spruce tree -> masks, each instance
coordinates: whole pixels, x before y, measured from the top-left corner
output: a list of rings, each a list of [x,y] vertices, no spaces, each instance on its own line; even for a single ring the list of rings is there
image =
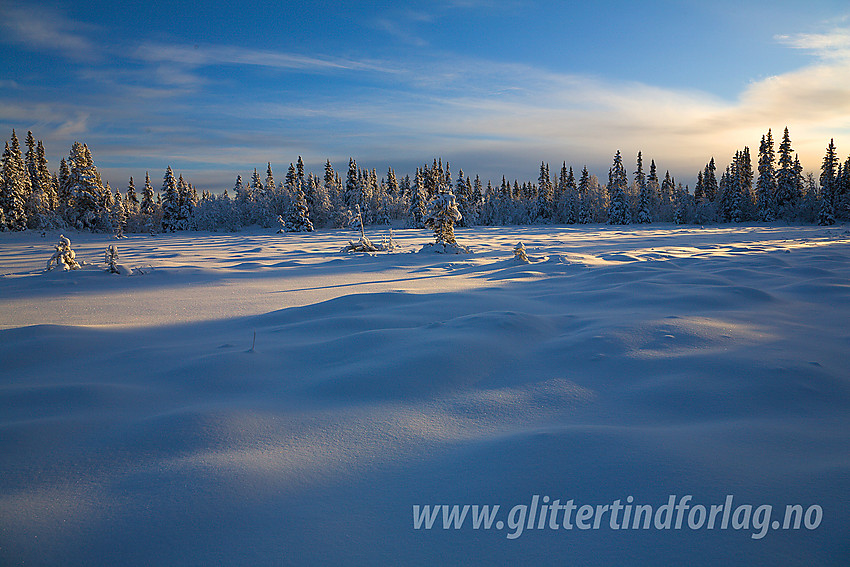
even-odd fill
[[[662,219],[666,222],[675,222],[674,216],[676,211],[676,188],[675,183],[668,169],[661,184],[660,191],[660,207],[662,214]]]
[[[3,212],[6,230],[19,231],[27,229],[27,204],[31,191],[31,182],[25,163],[22,157],[19,142],[13,129],[10,143],[6,144],[2,159],[2,186],[0,186],[0,206]]]
[[[454,193],[456,197],[457,205],[462,217],[459,222],[459,226],[471,226],[470,222],[471,216],[471,192],[466,180],[462,169],[459,169],[458,176],[455,185]]]
[[[842,167],[838,168],[840,172],[837,176],[833,198],[834,205],[837,217],[843,221],[850,220],[850,156],[848,156]]]
[[[108,210],[105,210],[104,192],[100,176],[95,166],[89,149],[86,145],[75,142],[72,146],[67,163],[69,170],[66,190],[73,195],[73,206],[69,212],[68,222],[79,229],[100,230],[107,230],[104,221],[108,216]]]
[[[421,169],[417,168],[413,184],[411,188],[411,194],[408,209],[407,219],[408,225],[413,228],[424,228],[424,224],[426,211],[426,204],[424,182],[424,178]]]
[[[51,224],[50,219],[50,196],[51,182],[49,174],[46,170],[46,159],[43,170],[40,166],[38,151],[32,132],[28,131],[25,143],[27,147],[24,162],[27,175],[29,179],[30,189],[25,206],[28,227],[33,229],[40,228],[49,228]],[[41,159],[44,158],[42,147]]]
[[[764,222],[770,222],[776,219],[776,215],[775,198],[776,194],[776,177],[774,167],[775,156],[774,154],[772,134],[770,129],[766,136],[762,136],[759,149],[758,166],[758,176],[756,190],[756,199],[758,219]]]
[[[113,232],[117,238],[123,238],[127,219],[127,213],[124,201],[121,194],[117,189],[116,192],[109,215],[110,222]]]
[[[552,210],[554,199],[554,190],[550,175],[549,165],[541,161],[539,178],[538,179],[536,201],[534,205],[534,211],[531,220],[533,222],[547,222],[551,220],[552,216]],[[533,191],[529,191],[528,200],[534,199]]]
[[[795,217],[799,196],[798,192],[800,184],[798,179],[799,175],[795,168],[793,151],[787,126],[784,131],[783,138],[778,151],[778,168],[776,176],[777,180],[776,204],[777,216],[789,221]]]
[[[355,205],[360,204],[359,197],[360,199],[358,167],[354,159],[350,158],[348,170],[344,190],[343,201],[343,205],[347,210],[354,211]]]
[[[635,185],[639,195],[638,207],[636,221],[641,224],[647,224],[652,222],[650,210],[651,200],[649,190],[643,169],[642,154],[639,150],[637,158],[637,164],[635,174]]]
[[[314,228],[309,216],[309,212],[306,199],[304,193],[299,186],[295,191],[295,196],[290,206],[284,229],[287,232],[312,232]]]
[[[149,172],[146,172],[145,177],[145,183],[142,192],[142,199],[140,205],[140,213],[151,218],[155,213],[156,209],[156,204],[154,200],[154,191],[150,181]]]
[[[578,183],[578,216],[577,220],[579,224],[589,224],[592,220],[592,216],[590,208],[590,198],[589,194],[590,182],[590,177],[586,164],[582,170],[581,176]]]
[[[648,196],[650,215],[651,220],[662,220],[660,194],[660,185],[657,172],[657,168],[654,160],[651,160],[650,170],[646,180]]]
[[[126,204],[129,214],[134,214],[138,212],[140,204],[134,183],[132,175],[129,179],[128,186],[126,192]]]
[[[561,199],[565,204],[563,208],[563,220],[568,224],[576,224],[579,220],[578,188],[572,167],[570,167],[567,172],[563,183],[563,187]]]
[[[472,184],[472,207],[474,222],[476,224],[481,224],[481,211],[484,200],[484,192],[480,178],[477,174],[474,181]]]
[[[831,139],[826,151],[821,167],[820,183],[821,187],[821,203],[819,209],[818,220],[818,224],[823,225],[831,225],[835,223],[835,203],[836,188],[839,183],[839,179],[838,172],[840,168],[840,164],[833,138]]]
[[[630,214],[627,203],[626,192],[628,183],[626,171],[623,166],[621,155],[619,149],[614,157],[614,161],[612,167],[609,171],[609,179],[607,190],[609,197],[608,224],[615,224],[626,225],[630,223]]]
[[[177,185],[171,166],[169,164],[165,173],[161,190],[163,214],[161,224],[163,232],[175,232],[178,228],[178,220],[180,212],[180,206]],[[239,180],[241,184],[241,176]]]
[[[718,192],[718,183],[716,177],[716,166],[714,156],[706,166],[704,174],[704,192],[706,201],[713,202],[716,200]]]

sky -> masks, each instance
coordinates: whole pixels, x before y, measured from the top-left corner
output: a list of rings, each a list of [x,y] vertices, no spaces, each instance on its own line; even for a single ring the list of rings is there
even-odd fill
[[[541,160],[557,171],[563,161],[578,170],[585,165],[603,180],[617,149],[632,172],[637,152],[689,185],[712,156],[722,168],[746,145],[756,154],[761,136],[771,127],[778,142],[786,125],[805,168],[816,172],[831,137],[843,157],[850,153],[850,5],[845,0],[775,1],[591,1],[437,0],[402,2],[306,1],[238,4],[214,0],[200,2],[30,1],[0,0],[0,140],[29,130],[44,143],[53,170],[75,140],[88,144],[105,180],[118,189],[149,171],[156,186],[168,164],[201,189],[220,191],[269,162],[281,181],[290,163],[302,155],[308,170],[321,175],[326,158],[344,176],[349,157],[383,175],[390,165],[402,176],[437,157],[484,179],[536,180]]]

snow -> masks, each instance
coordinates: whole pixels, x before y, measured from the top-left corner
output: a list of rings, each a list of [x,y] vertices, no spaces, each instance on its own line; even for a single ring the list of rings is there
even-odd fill
[[[455,256],[416,253],[433,235],[427,230],[396,230],[397,253],[341,254],[353,232],[333,230],[281,235],[264,232],[130,235],[120,243],[121,261],[133,274],[119,278],[104,271],[103,250],[116,241],[107,235],[69,233],[81,270],[44,272],[59,233],[1,233],[0,247],[0,564],[67,565],[567,564],[586,565],[846,565],[850,535],[850,376],[847,370],[850,303],[850,231],[847,226],[585,227],[456,228],[456,239],[474,253]],[[818,529],[777,530],[753,540],[750,530],[526,530],[514,540],[503,530],[413,530],[412,506],[447,504],[528,504],[535,494],[600,506],[633,495],[635,503],[660,505],[671,495],[693,494],[694,503],[717,504],[731,494],[738,503],[771,504],[777,519],[787,504],[821,505],[824,519]],[[531,263],[514,260],[516,242],[524,243]],[[383,229],[369,228],[371,239],[390,236]]]

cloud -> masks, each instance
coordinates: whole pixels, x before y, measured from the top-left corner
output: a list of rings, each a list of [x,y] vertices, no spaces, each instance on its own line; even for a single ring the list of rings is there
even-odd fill
[[[78,110],[73,118],[65,120],[59,127],[54,130],[53,135],[57,137],[73,137],[78,134],[83,134],[88,132],[88,122],[90,118],[90,114],[86,112],[79,112]]]
[[[80,61],[93,61],[100,57],[99,49],[87,37],[98,29],[93,25],[72,20],[60,12],[46,7],[29,4],[25,7],[3,7],[4,14],[0,21],[0,26],[4,27],[6,41],[27,47],[58,52],[68,58]]]
[[[386,18],[379,18],[374,23],[374,27],[379,30],[384,32],[396,39],[402,42],[419,47],[424,47],[428,45],[426,40],[414,34],[411,26]]]
[[[308,56],[292,53],[244,48],[232,46],[167,45],[151,43],[144,43],[135,51],[135,58],[152,63],[170,63],[184,65],[188,67],[199,67],[221,65],[242,65],[266,67],[290,70],[321,72],[346,71],[376,71],[384,73],[391,73],[397,71],[379,62],[339,58]]]
[[[821,58],[828,60],[850,60],[850,29],[835,28],[829,32],[816,34],[815,33],[774,36],[777,41],[789,47],[811,51]]]

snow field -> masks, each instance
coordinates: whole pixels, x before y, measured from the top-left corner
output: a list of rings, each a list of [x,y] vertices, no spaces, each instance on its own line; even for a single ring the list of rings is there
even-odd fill
[[[401,254],[339,254],[352,232],[137,235],[116,241],[102,235],[68,234],[82,270],[42,273],[57,238],[28,233],[0,235],[0,563],[87,565],[94,564],[321,564],[844,565],[849,555],[850,375],[847,370],[850,232],[841,227],[513,227],[458,229],[455,236],[473,255],[412,254],[431,238],[426,231],[396,230]],[[752,505],[820,504],[825,516],[817,530],[773,531],[754,541],[750,531],[528,530],[512,541],[498,530],[414,530],[413,504],[526,504],[534,494],[600,505],[632,495],[639,502],[663,504],[670,494],[690,494],[704,504],[722,503],[727,494]],[[131,277],[105,273],[102,251],[117,243],[122,263],[146,272]],[[522,240],[532,263],[515,261],[512,250]]]

